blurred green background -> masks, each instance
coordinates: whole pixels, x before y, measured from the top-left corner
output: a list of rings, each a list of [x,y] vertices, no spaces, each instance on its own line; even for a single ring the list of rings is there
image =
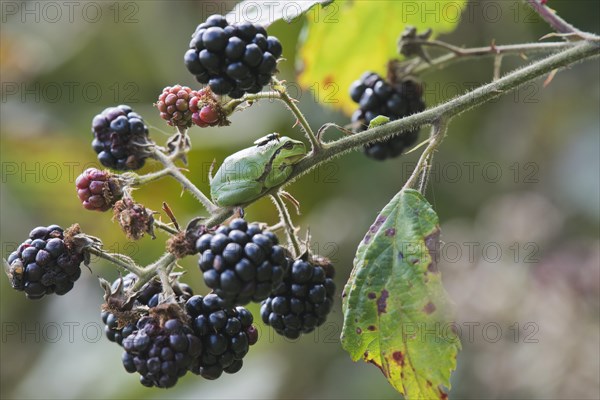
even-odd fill
[[[444,241],[440,264],[447,289],[456,306],[456,321],[461,329],[463,346],[452,381],[451,398],[599,398],[600,306],[599,65],[597,59],[560,72],[546,89],[541,80],[455,119],[438,154],[427,196],[440,216]],[[102,238],[107,249],[126,253],[142,264],[150,263],[164,251],[165,234],[128,243],[109,215],[84,211],[75,194],[74,179],[82,170],[97,163],[91,147],[90,119],[109,105],[127,103],[144,116],[155,142],[164,142],[173,131],[159,117],[152,105],[163,87],[178,83],[198,87],[181,62],[191,33],[210,13],[230,11],[235,2],[172,1],[78,2],[70,16],[67,2],[33,2],[3,2],[0,44],[2,95],[0,123],[2,179],[0,212],[2,253],[5,258],[36,225],[80,223],[85,233]],[[314,333],[292,342],[278,337],[259,322],[260,342],[250,350],[241,372],[210,382],[190,374],[168,391],[146,389],[120,365],[121,348],[102,337],[99,309],[103,297],[96,276],[115,279],[119,273],[110,265],[94,258],[89,272],[85,269],[74,290],[64,297],[53,296],[29,302],[3,278],[0,284],[0,308],[2,329],[0,394],[2,398],[250,398],[382,399],[399,397],[376,368],[361,362],[354,364],[338,344],[342,318],[339,297],[328,323]],[[302,205],[302,215],[294,219],[304,229],[310,227],[313,250],[332,259],[338,270],[336,281],[340,291],[351,269],[354,250],[375,216],[409,176],[419,153],[380,164],[357,152],[335,160],[288,187]],[[207,173],[209,164],[251,144],[257,137],[275,131],[297,138],[303,137],[281,105],[263,101],[235,115],[229,128],[193,129],[188,176],[203,190],[208,191]],[[475,46],[536,41],[550,30],[517,1],[471,1],[456,31],[440,38],[457,45]],[[492,60],[472,61],[424,76],[426,103],[432,106],[491,79]],[[134,192],[136,200],[157,211],[166,200],[182,223],[202,213],[200,206],[173,181],[165,179]],[[550,5],[578,28],[599,33],[599,1],[549,1]],[[294,52],[304,19],[276,23],[268,31],[282,40],[287,60],[281,63],[281,77],[294,83]],[[314,128],[328,121],[347,124],[349,117],[316,103],[309,90],[295,95]],[[276,214],[269,200],[262,200],[247,209],[247,219],[276,223]],[[198,293],[206,293],[193,256],[180,262],[187,273],[184,279]],[[506,58],[504,72],[523,62]],[[47,5],[53,3],[61,9],[60,17]],[[158,168],[150,161],[144,171]],[[403,25],[388,27],[400,33]],[[346,68],[343,58],[335,68]],[[258,305],[249,307],[258,317]]]

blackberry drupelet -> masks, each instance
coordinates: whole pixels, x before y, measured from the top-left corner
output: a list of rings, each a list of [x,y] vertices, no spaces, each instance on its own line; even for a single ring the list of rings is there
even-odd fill
[[[273,233],[264,231],[257,222],[249,225],[242,219],[235,219],[227,226],[222,226],[212,233],[206,233],[197,240],[196,247],[200,254],[199,266],[202,271],[205,283],[210,288],[229,305],[244,305],[251,301],[259,302],[267,298],[272,291],[282,281],[284,274],[288,267],[288,261],[285,256],[286,252],[284,248],[278,245],[278,239]]]
[[[92,146],[98,155],[98,159],[102,165],[117,170],[136,170],[142,167],[148,155],[143,147],[150,143],[148,136],[149,132],[141,116],[133,111],[131,107],[124,105],[105,109],[102,113],[95,116],[92,122],[92,131],[94,135]]]
[[[258,332],[252,324],[253,320],[252,314],[243,307],[227,308],[224,301],[215,294],[211,294],[204,296],[193,296],[187,302],[185,307],[195,334],[202,340],[203,353],[192,362],[190,369],[193,373],[198,374],[207,379],[218,379],[223,372],[232,374],[238,372],[243,364],[243,358],[249,350],[249,346],[255,344],[258,338]]]
[[[212,15],[203,23],[198,26],[190,43],[190,49],[185,53],[184,60],[186,67],[196,78],[200,83],[208,84],[215,93],[221,95],[228,95],[233,98],[240,98],[246,93],[257,93],[269,82],[277,67],[277,59],[282,55],[282,45],[276,37],[268,35],[264,27],[246,22],[230,25],[222,15]]]
[[[264,323],[273,327],[278,334],[293,339],[297,338],[303,333],[308,333],[324,323],[332,307],[335,290],[334,278],[334,269],[328,259],[317,257],[311,262],[301,259],[295,260],[292,266],[285,275],[284,280],[268,299],[262,302],[261,311],[261,317]]]
[[[106,211],[112,207],[122,196],[122,190],[118,179],[107,170],[101,170],[94,168],[88,168],[77,178],[75,183],[78,196],[82,203],[85,209],[99,211]]]
[[[418,82],[410,78],[405,79],[397,84],[390,84],[374,72],[366,72],[350,86],[350,95],[353,101],[359,104],[359,109],[352,115],[352,122],[355,126],[355,131],[358,132],[366,130],[371,120],[379,115],[388,116],[392,121],[425,110],[425,105],[422,99],[422,87]],[[383,160],[399,156],[409,147],[415,144],[418,138],[419,129],[414,129],[384,141],[366,145],[364,149],[366,155],[377,160]]]
[[[155,105],[158,109],[161,117],[170,125],[188,128],[193,124],[203,127],[222,125],[228,125],[228,121],[216,97],[210,89],[206,88],[196,91],[184,86],[178,85],[164,88]]]
[[[81,273],[80,264],[84,259],[83,254],[75,252],[61,227],[57,225],[53,225],[46,227],[37,227],[30,232],[29,238],[18,247],[16,251],[12,252],[7,260],[9,267],[8,274],[13,288],[25,292],[29,299],[38,299],[47,294],[55,293],[59,295],[64,295],[72,289],[75,281],[79,278]],[[68,230],[75,234],[79,232],[79,226],[75,225]]]
[[[140,381],[144,386],[151,387],[169,388],[175,385],[180,377],[185,375],[193,360],[202,355],[202,344],[200,340],[193,332],[189,325],[176,318],[167,318],[165,313],[164,317],[159,315],[142,317],[137,323],[135,331],[124,339],[122,343],[125,351],[122,357],[122,361],[126,371],[132,373],[137,371],[140,375]],[[178,305],[170,306],[179,308]]]

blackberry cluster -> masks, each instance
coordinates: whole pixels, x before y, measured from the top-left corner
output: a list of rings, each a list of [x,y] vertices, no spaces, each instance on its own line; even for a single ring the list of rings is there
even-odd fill
[[[126,371],[130,373],[137,372],[141,375],[139,380],[144,386],[151,387],[169,388],[175,385],[179,378],[186,374],[191,364],[202,352],[202,343],[189,326],[176,318],[171,318],[164,321],[159,317],[146,316],[141,318],[136,325],[137,330],[125,338],[122,343],[124,350],[122,361]]]
[[[324,323],[332,307],[335,289],[333,267],[326,258],[315,258],[312,263],[301,259],[295,260],[292,266],[286,274],[283,281],[272,294],[269,298],[264,301],[261,306],[261,317],[264,323],[273,327],[277,333],[291,339],[297,338],[303,333],[308,333]]]
[[[195,91],[186,86],[176,85],[172,87],[166,87],[161,94],[155,104],[159,111],[162,119],[166,120],[169,125],[189,128],[193,124],[203,127],[220,125],[225,123],[226,119],[222,112],[221,108],[209,87],[199,91]]]
[[[89,210],[106,211],[112,207],[116,201],[122,197],[122,191],[118,179],[113,176],[108,170],[101,170],[94,168],[88,168],[77,178],[75,183],[77,190],[78,197],[82,201],[83,207]]]
[[[422,98],[422,86],[413,79],[406,79],[397,84],[390,84],[377,74],[372,72],[366,72],[350,86],[350,95],[353,101],[359,104],[359,109],[352,115],[352,121],[356,126],[355,131],[359,132],[367,129],[371,120],[377,116],[382,115],[394,120],[422,111],[426,108]],[[364,149],[366,155],[377,160],[383,160],[399,156],[405,150],[416,143],[420,129],[415,129],[384,141],[366,145]]]
[[[16,251],[12,252],[8,258],[9,270],[8,272],[12,287],[17,290],[25,292],[27,297],[31,299],[38,299],[47,294],[55,293],[59,295],[64,295],[72,289],[76,280],[80,277],[81,272],[80,265],[84,258],[82,254],[72,251],[65,241],[65,236],[62,228],[56,224],[46,227],[36,227],[31,231],[27,240],[20,245]]]
[[[223,300],[213,293],[203,297],[198,295],[194,296],[188,300],[185,306],[187,314],[191,317],[191,324],[196,335],[201,338],[203,351],[202,355],[193,361],[189,370],[207,379],[218,379],[223,372],[232,374],[238,372],[243,364],[243,358],[249,350],[249,346],[255,344],[258,338],[258,333],[253,324],[253,316],[245,307],[226,308]]]
[[[92,131],[94,135],[92,146],[98,155],[98,159],[102,165],[117,170],[136,170],[142,167],[147,157],[142,146],[149,144],[149,132],[141,116],[133,111],[131,107],[125,104],[105,109],[102,113],[95,116],[92,122]]]
[[[233,98],[240,98],[246,93],[257,93],[270,82],[272,75],[276,72],[277,60],[282,55],[282,45],[276,37],[268,35],[265,29],[261,25],[244,22],[230,26],[222,15],[212,15],[203,23],[198,26],[190,43],[190,49],[185,53],[184,60],[186,67],[196,78],[201,83],[208,84],[215,93],[221,95],[227,94]]]
[[[136,330],[137,317],[138,315],[134,310],[139,307],[144,306],[151,308],[157,307],[159,302],[159,295],[162,291],[162,286],[158,280],[152,280],[143,286],[136,297],[134,302],[130,304],[124,309],[118,310],[121,312],[112,312],[108,307],[101,312],[101,318],[105,326],[104,330],[106,335],[109,340],[122,346],[122,341]],[[135,274],[131,273],[114,281],[112,285],[112,290],[117,296],[121,297],[122,303],[127,300],[124,295],[136,282],[138,278]],[[193,296],[193,291],[187,284],[179,283],[173,286],[175,293],[177,302],[184,302]],[[122,316],[120,321],[117,314]]]
[[[251,301],[259,302],[267,298],[272,291],[281,283],[288,266],[288,262],[284,248],[278,245],[278,238],[272,232],[264,232],[257,222],[249,225],[244,220],[240,218],[234,220],[227,226],[221,226],[213,233],[206,233],[197,240],[196,247],[200,254],[199,263],[206,285],[215,291],[215,293],[230,305],[244,305]]]

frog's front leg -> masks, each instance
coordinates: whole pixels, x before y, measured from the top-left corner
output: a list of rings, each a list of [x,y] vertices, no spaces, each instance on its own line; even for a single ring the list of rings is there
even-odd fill
[[[262,193],[263,186],[255,181],[251,181],[247,182],[234,182],[226,183],[218,187],[212,194],[213,200],[218,206],[225,207],[237,206],[253,200],[259,197]]]
[[[274,187],[284,182],[288,178],[292,171],[292,165],[282,165],[271,169],[266,177],[265,182],[265,187],[270,188]]]

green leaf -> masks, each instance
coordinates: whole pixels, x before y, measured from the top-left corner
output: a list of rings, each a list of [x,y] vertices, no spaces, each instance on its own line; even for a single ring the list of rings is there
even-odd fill
[[[275,1],[265,0],[245,0],[237,4],[232,11],[226,15],[226,19],[231,23],[246,21],[257,23],[267,26],[276,21],[281,19],[290,22],[306,12],[316,5],[326,6],[335,0],[305,0],[298,2]]]
[[[397,41],[406,26],[411,25],[416,27],[419,32],[432,27],[434,35],[451,32],[460,20],[460,13],[464,10],[465,0],[410,1],[400,0],[379,0],[359,1],[337,0],[316,15],[308,18],[298,56],[299,83],[306,89],[310,89],[318,98],[321,103],[340,109],[350,115],[357,107],[348,94],[349,87],[364,71],[374,71],[385,77],[388,60],[398,58]]]
[[[383,125],[391,120],[390,119],[388,116],[378,115],[370,121],[368,128],[369,129],[379,126]]]
[[[342,345],[354,361],[361,358],[379,368],[396,390],[411,399],[447,399],[446,390],[450,388],[450,372],[456,368],[456,357],[461,345],[450,321],[450,305],[443,287],[435,256],[438,249],[440,231],[437,215],[419,192],[410,189],[400,191],[381,212],[358,247],[352,272],[343,292],[344,324],[341,337]]]

